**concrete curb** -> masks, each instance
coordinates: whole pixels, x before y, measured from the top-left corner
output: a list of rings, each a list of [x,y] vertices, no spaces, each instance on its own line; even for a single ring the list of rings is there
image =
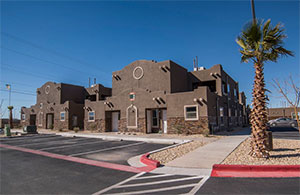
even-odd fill
[[[142,155],[140,159],[141,162],[150,167],[154,167],[156,168],[160,166],[160,162],[155,160],[150,159],[148,158],[150,154],[151,153],[147,153],[143,155]]]
[[[231,165],[215,164],[211,173],[211,177],[300,177],[300,165]]]
[[[173,144],[184,143],[191,140],[170,139],[160,139],[152,138],[134,137],[117,136],[101,135],[96,135],[75,133],[56,133],[56,135],[59,135],[67,137],[80,137],[93,138],[97,138],[105,140],[120,141],[137,141],[151,143],[169,144]]]
[[[147,165],[147,166],[154,167],[156,168],[160,166],[160,162],[155,160],[149,159],[149,155],[154,153],[169,149],[170,148],[176,147],[183,144],[191,142],[191,140],[186,140],[181,143],[180,143],[173,145],[169,146],[156,150],[152,151],[141,156],[140,161],[141,162]]]

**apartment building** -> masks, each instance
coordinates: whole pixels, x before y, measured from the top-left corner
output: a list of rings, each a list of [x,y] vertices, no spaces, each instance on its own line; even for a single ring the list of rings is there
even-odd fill
[[[84,117],[84,113],[83,109],[84,105],[84,101],[87,95],[85,88],[81,86],[72,85],[63,83],[48,82],[44,84],[44,85],[37,89],[37,97],[36,104],[29,108],[21,107],[21,123],[23,126],[28,125],[35,125],[39,128],[48,129],[73,129],[74,127],[78,127],[82,129],[84,126],[83,121]]]
[[[84,105],[84,129],[91,130],[97,130],[101,132],[112,131],[123,131],[147,133],[186,133],[190,134],[201,133],[205,131],[213,132],[228,129],[235,126],[240,126],[247,123],[247,118],[245,110],[246,106],[245,95],[239,93],[238,83],[231,78],[223,69],[221,65],[215,65],[209,69],[201,68],[197,68],[193,71],[189,72],[183,67],[170,60],[160,62],[145,60],[138,60],[126,66],[121,70],[113,72],[112,79],[112,87],[111,96],[108,95],[105,88],[98,88],[99,97],[104,94],[103,98],[98,98],[86,99]],[[94,87],[87,89],[94,92]]]

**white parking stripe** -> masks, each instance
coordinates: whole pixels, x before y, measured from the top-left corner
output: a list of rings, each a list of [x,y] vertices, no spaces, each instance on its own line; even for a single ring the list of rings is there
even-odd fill
[[[79,144],[77,143],[68,145],[60,146],[56,146],[44,148],[38,149],[42,151],[44,150],[48,150],[62,148],[77,146],[79,146],[91,144],[97,143],[101,143],[104,141],[97,140],[99,141],[91,142],[79,143]]]
[[[204,178],[191,190],[188,194],[195,194],[202,186],[209,178],[209,176],[204,176],[206,177],[202,177]]]
[[[116,193],[108,193],[112,195],[115,194],[129,195],[138,194],[142,194],[149,193],[158,192],[172,190],[186,188],[195,186],[197,184],[185,184],[187,185],[182,185],[169,187],[156,189],[147,190],[135,191],[128,192]]]
[[[2,141],[14,141],[29,140],[33,140],[28,138],[40,138],[55,137],[59,137],[61,136],[53,135],[42,135],[44,136],[37,135],[33,135],[31,136],[27,136],[15,138],[6,139],[8,138],[2,139],[0,139]]]
[[[165,183],[176,182],[180,181],[184,181],[189,180],[202,178],[203,177],[196,176],[194,177],[188,177],[176,179],[165,180],[161,181],[157,181],[144,183],[132,184],[118,186],[115,188],[120,188],[135,187],[139,186],[152,185],[160,184]],[[195,185],[197,184],[196,182]]]
[[[135,178],[134,180],[145,179],[157,178],[169,176],[173,176],[170,174],[166,174],[162,175],[159,175],[147,176]]]
[[[140,172],[142,173],[139,173],[127,179],[116,184],[102,190],[97,192],[93,193],[93,195],[97,195],[102,194],[118,186],[123,184],[144,174],[146,173],[144,172]]]
[[[136,143],[125,145],[118,146],[104,149],[97,150],[85,152],[72,154],[68,156],[78,156],[86,154],[89,154],[99,152],[111,150],[120,148],[124,148],[125,147],[137,145],[143,144],[146,142],[139,142],[141,143]]]
[[[56,140],[48,142],[45,143],[49,144],[48,143],[54,144],[52,143],[58,143],[66,141],[74,141],[83,140],[83,138],[77,138],[77,139],[63,140]],[[18,145],[14,145],[17,146],[25,146],[36,145],[43,144],[43,142],[39,142],[37,143],[24,144]]]

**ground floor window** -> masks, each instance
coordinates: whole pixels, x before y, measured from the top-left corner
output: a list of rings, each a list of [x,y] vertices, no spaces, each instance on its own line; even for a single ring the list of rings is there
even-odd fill
[[[184,106],[184,112],[185,120],[198,120],[198,106],[196,105],[186,105],[188,106]]]
[[[158,127],[158,119],[159,121],[158,116],[158,110],[152,110],[152,127]]]
[[[65,121],[65,112],[60,112],[60,121]]]
[[[224,108],[222,107],[220,107],[220,123],[223,124],[224,124]]]
[[[88,113],[88,121],[95,121],[95,111],[91,111],[89,112]]]

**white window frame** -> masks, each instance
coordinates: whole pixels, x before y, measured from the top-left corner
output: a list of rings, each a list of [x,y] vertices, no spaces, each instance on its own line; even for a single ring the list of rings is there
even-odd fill
[[[152,112],[152,117],[151,124],[152,122],[152,127],[157,128],[159,127],[159,118],[158,114],[159,116],[159,111],[157,110],[151,110]],[[157,125],[153,125],[153,111],[156,111],[156,117]]]
[[[38,126],[42,126],[43,124],[43,112],[39,112],[38,119]]]
[[[126,123],[127,128],[137,128],[138,124],[137,126],[137,119],[138,121],[137,116],[137,107],[133,105],[129,105],[131,106],[127,107],[126,112],[126,121],[127,125]],[[136,114],[135,119],[135,126],[128,126],[128,112],[129,108],[134,108],[135,112],[135,116]]]
[[[60,114],[60,121],[65,121],[66,116],[66,112],[64,110],[62,113],[61,111]],[[62,119],[61,114],[63,113],[64,115],[64,119]]]
[[[184,108],[184,117],[186,121],[194,121],[199,120],[199,112],[198,105],[185,105]],[[196,118],[188,118],[186,117],[187,111],[186,113],[186,108],[188,108],[189,107],[196,107]]]
[[[95,111],[89,111],[88,114],[88,122],[94,122],[95,120]],[[93,113],[93,119],[91,121],[90,118],[90,113]]]

